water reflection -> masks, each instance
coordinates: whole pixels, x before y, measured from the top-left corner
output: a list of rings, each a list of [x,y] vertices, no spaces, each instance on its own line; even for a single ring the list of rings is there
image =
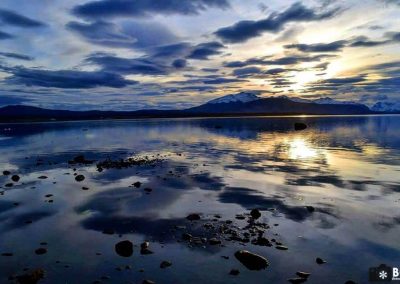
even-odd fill
[[[398,211],[400,199],[400,142],[400,116],[357,117],[247,118],[78,122],[6,125],[0,129],[11,129],[0,133],[0,153],[1,171],[8,170],[21,176],[21,180],[10,187],[3,186],[10,182],[10,176],[0,176],[0,249],[0,253],[13,252],[13,257],[0,257],[0,282],[5,282],[9,275],[22,273],[24,267],[43,267],[48,273],[43,283],[59,283],[60,279],[72,283],[91,283],[106,273],[116,283],[151,278],[159,283],[226,283],[230,268],[241,268],[241,276],[231,280],[237,283],[283,283],[298,270],[307,270],[313,274],[308,283],[343,283],[349,279],[365,284],[367,268],[382,263],[396,265],[393,261],[400,258],[400,246],[396,240],[400,232]],[[255,208],[262,210],[262,220],[270,225],[268,237],[274,236],[290,248],[288,252],[247,244],[247,248],[267,257],[272,264],[266,272],[248,272],[233,257],[221,263],[220,255],[231,255],[243,245],[227,242],[225,247],[188,248],[186,242],[178,242],[183,229],[210,239],[216,231],[204,232],[203,223],[214,222],[219,226],[229,219],[237,228],[245,226],[243,221],[235,219],[237,214],[244,214]],[[126,158],[135,155],[161,155],[163,161],[157,165],[98,171],[94,165],[69,165],[68,161],[80,153],[93,160]],[[130,263],[123,262],[113,251],[114,244],[120,239],[119,235],[132,240],[136,245],[145,239],[151,240],[155,254],[145,257],[135,253]],[[205,220],[195,226],[184,218],[193,212],[201,213]],[[33,253],[42,241],[49,242],[48,254],[40,258]],[[114,266],[140,263],[140,267],[120,274]],[[293,123],[300,120],[310,125],[306,131],[293,131]],[[164,259],[173,259],[172,269],[160,271],[158,265]],[[314,259],[318,256],[328,259],[328,265],[316,267]],[[77,173],[85,175],[85,180],[78,184],[73,177]],[[102,234],[105,229],[115,231],[113,235]],[[69,268],[58,265],[57,261],[68,263]],[[142,187],[136,188],[131,185],[139,181]],[[213,222],[215,214],[222,218]],[[44,174],[48,179],[37,179]]]

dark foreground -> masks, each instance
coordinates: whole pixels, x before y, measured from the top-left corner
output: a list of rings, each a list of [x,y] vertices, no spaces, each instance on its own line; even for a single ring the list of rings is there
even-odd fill
[[[43,123],[1,125],[0,148],[1,172],[9,171],[0,176],[0,283],[54,283],[142,283],[147,280],[157,283],[291,283],[368,283],[368,269],[383,263],[392,266],[400,265],[400,246],[398,239],[400,232],[400,116],[363,116],[358,117],[270,118],[239,118]],[[296,132],[292,126],[299,121],[307,122],[309,128]]]

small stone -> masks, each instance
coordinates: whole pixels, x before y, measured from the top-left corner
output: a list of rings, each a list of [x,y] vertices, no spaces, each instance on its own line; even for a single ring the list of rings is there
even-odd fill
[[[6,176],[11,174],[11,172],[7,170],[5,170],[4,172],[3,170],[3,175],[5,175]]]
[[[89,190],[89,188],[87,187],[82,187],[82,190]]]
[[[344,283],[346,284],[357,284],[357,283],[351,280],[349,280]]]
[[[133,243],[128,240],[127,240],[119,242],[115,246],[115,250],[117,254],[123,257],[130,257],[133,253]]]
[[[250,270],[257,270],[266,269],[269,265],[269,263],[267,259],[259,255],[250,252],[245,250],[240,250],[235,253],[235,256],[244,266]]]
[[[307,128],[307,125],[303,123],[295,123],[294,125],[294,129],[297,131],[303,130]]]
[[[251,210],[250,215],[254,218],[252,219],[257,219],[261,217],[261,214],[259,210],[258,209],[255,209]]]
[[[320,264],[325,264],[326,262],[326,261],[318,257],[317,259],[316,257],[316,263],[322,265]]]
[[[52,197],[54,195],[52,194],[48,194],[44,196],[47,198]]]
[[[240,271],[237,269],[232,269],[229,274],[235,276],[236,276],[240,274]]]
[[[216,238],[212,238],[209,240],[209,244],[212,245],[218,245],[222,243],[221,240],[220,240]]]
[[[312,206],[306,206],[306,209],[311,213],[315,211],[315,208]]]
[[[85,180],[85,176],[83,175],[77,175],[75,178],[76,181],[80,182],[84,180]]]
[[[40,248],[35,250],[35,254],[40,255],[46,254],[47,253],[47,249],[43,248]]]
[[[289,281],[289,282],[294,284],[298,284],[303,283],[307,281],[307,278],[292,278],[287,280]]]
[[[42,279],[45,277],[45,271],[42,269],[36,269],[29,272],[28,273],[18,276],[16,276],[17,283],[22,284],[36,284]]]
[[[13,253],[5,252],[7,253],[3,253],[0,255],[4,256],[8,256],[6,257],[13,256]]]
[[[12,181],[17,182],[21,179],[20,178],[18,175],[13,175],[11,178]]]
[[[187,220],[192,221],[200,220],[201,218],[202,217],[198,214],[194,213],[193,214],[189,214],[186,218]]]
[[[160,265],[160,268],[164,269],[168,267],[172,266],[172,263],[168,261],[162,261]]]
[[[188,241],[192,239],[193,237],[191,234],[187,233],[183,233],[182,235],[182,239],[186,241]]]
[[[302,278],[307,278],[312,274],[305,272],[299,271],[295,273],[297,274],[296,275]]]
[[[282,245],[278,245],[277,244],[276,249],[281,250],[288,250],[288,247]]]
[[[142,184],[142,183],[138,181],[138,182],[133,183],[133,185],[135,188],[139,188]]]
[[[153,191],[152,190],[151,188],[145,188],[144,191],[149,193]]]
[[[5,184],[5,187],[12,187],[13,185],[13,183],[9,183]]]
[[[39,176],[38,179],[47,179],[48,177],[43,175],[41,176]]]
[[[150,280],[145,280],[141,283],[144,284],[155,284],[155,282]]]

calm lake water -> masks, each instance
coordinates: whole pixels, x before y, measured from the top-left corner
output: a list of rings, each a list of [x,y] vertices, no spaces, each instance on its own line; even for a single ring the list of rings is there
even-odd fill
[[[307,283],[344,283],[350,279],[358,283],[368,283],[368,268],[384,264],[400,267],[400,116],[355,116],[351,117],[186,119],[176,120],[98,121],[51,123],[0,124],[0,170],[12,172],[9,176],[0,175],[0,255],[0,283],[11,283],[9,276],[25,274],[24,269],[44,269],[47,275],[40,283],[141,283],[145,278],[160,283],[285,283],[299,271],[312,273]],[[261,209],[262,217],[256,221],[269,224],[263,236],[281,243],[289,249],[283,250],[230,239],[203,226],[204,222],[216,227],[228,224],[240,232],[247,224],[247,214],[254,208]],[[140,156],[158,157],[158,162],[124,169],[108,169],[98,172],[95,165],[69,165],[68,161],[78,155],[84,155],[86,159],[99,161]],[[263,256],[269,260],[268,269],[251,272],[233,256],[241,248]],[[196,245],[180,239],[184,232],[201,237],[217,237],[223,245]],[[115,243],[128,239],[135,245],[132,257],[122,257],[115,252]],[[140,244],[147,239],[154,254],[141,255]],[[304,121],[310,126],[305,131],[293,131],[293,122]],[[200,213],[201,221],[189,222],[185,217],[192,213]],[[161,269],[160,263],[165,260],[172,262],[172,267]],[[74,173],[83,174],[86,180],[77,183]],[[318,256],[328,262],[319,266],[315,261]],[[228,275],[232,268],[241,271],[238,276]],[[34,252],[39,248],[45,248],[47,253],[39,255]],[[21,177],[17,183],[11,180],[12,173]],[[143,184],[137,188],[131,185],[138,181]],[[115,234],[104,234],[103,230],[109,230]],[[150,194],[144,188],[152,188]],[[12,182],[12,187],[4,186]]]

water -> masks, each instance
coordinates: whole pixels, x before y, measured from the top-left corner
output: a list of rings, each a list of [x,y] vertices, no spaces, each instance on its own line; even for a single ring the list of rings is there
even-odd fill
[[[393,266],[400,266],[400,158],[400,116],[354,116],[348,117],[191,119],[171,120],[103,121],[1,125],[0,146],[1,171],[7,170],[20,175],[21,180],[10,187],[3,186],[11,181],[9,176],[1,176],[0,215],[0,253],[12,253],[12,256],[0,256],[0,283],[9,283],[8,276],[24,274],[24,268],[44,268],[47,277],[38,283],[91,283],[98,280],[102,283],[141,283],[145,278],[160,283],[286,283],[298,270],[312,273],[307,283],[343,283],[350,279],[359,283],[368,283],[368,268],[384,263]],[[244,227],[248,221],[235,219],[236,214],[246,214],[253,208],[263,209],[260,221],[271,225],[264,235],[270,239],[275,238],[289,248],[286,252],[274,248],[223,240],[224,246],[190,246],[184,241],[178,241],[182,232],[189,231],[195,235],[208,235],[201,222],[190,222],[184,218],[191,213],[201,213],[203,219],[214,219],[214,213],[223,217],[211,222],[217,226],[229,219],[235,226]],[[68,165],[67,161],[80,154],[97,161],[146,155],[158,155],[162,162],[125,169],[111,169],[98,172],[95,165]],[[265,256],[271,263],[266,270],[248,271],[233,255],[240,248]],[[121,240],[131,240],[136,246],[132,257],[125,258],[115,254],[114,245]],[[144,240],[150,240],[151,255],[141,255],[139,245]],[[304,131],[293,131],[293,122],[304,121],[310,127]],[[74,168],[87,179],[79,183],[74,180]],[[174,265],[165,269],[158,268],[162,260],[169,260]],[[47,248],[47,254],[37,256],[34,251],[41,247]],[[240,276],[230,276],[229,272],[233,268],[240,269]],[[115,235],[102,234],[103,229],[114,229]],[[322,265],[315,264],[316,256],[328,262]],[[140,188],[130,186],[137,181],[144,183]],[[304,206],[313,206],[316,210],[310,213]],[[145,187],[154,189],[146,195]],[[49,179],[37,179],[44,174]],[[187,227],[176,229],[175,225]]]

